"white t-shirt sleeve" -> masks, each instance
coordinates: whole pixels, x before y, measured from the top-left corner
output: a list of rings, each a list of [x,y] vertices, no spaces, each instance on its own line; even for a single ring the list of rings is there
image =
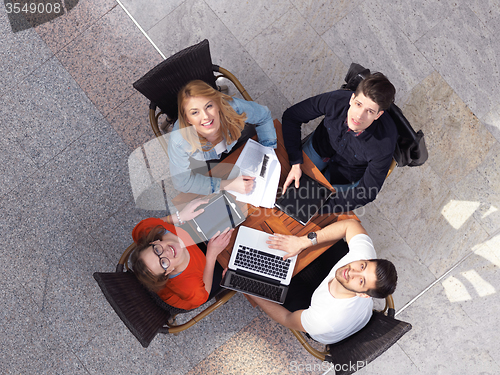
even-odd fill
[[[364,234],[358,234],[351,238],[348,244],[349,252],[333,267],[336,269],[354,261],[372,259],[376,258],[376,253],[371,239],[368,235]]]

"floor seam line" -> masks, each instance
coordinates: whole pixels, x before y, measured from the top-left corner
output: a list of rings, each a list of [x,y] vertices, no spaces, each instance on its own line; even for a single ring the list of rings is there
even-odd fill
[[[150,43],[157,51],[162,57],[164,59],[166,59],[165,55],[162,52],[145,31],[125,7],[121,2],[120,0],[116,0],[116,1],[128,16],[138,28],[147,39]]]
[[[465,256],[451,268],[437,279],[433,282],[415,297],[404,305],[401,309],[396,312],[395,315],[396,316],[406,309],[435,285],[442,280],[447,276],[467,259],[472,255],[474,254],[474,251],[471,251],[470,253]]]

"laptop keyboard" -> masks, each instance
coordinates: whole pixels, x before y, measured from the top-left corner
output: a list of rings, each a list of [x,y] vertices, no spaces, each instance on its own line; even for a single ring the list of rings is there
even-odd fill
[[[240,290],[244,292],[255,294],[274,301],[279,302],[281,297],[282,289],[280,286],[265,283],[236,274],[232,274],[230,280],[229,286]]]
[[[250,270],[257,271],[268,276],[277,277],[283,280],[285,280],[291,262],[290,258],[284,261],[282,257],[260,251],[247,246],[239,245],[238,252],[235,261],[235,265]]]

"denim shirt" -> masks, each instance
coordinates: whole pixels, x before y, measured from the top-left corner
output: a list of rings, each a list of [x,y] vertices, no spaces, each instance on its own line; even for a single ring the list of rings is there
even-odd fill
[[[179,121],[176,122],[168,138],[168,153],[170,164],[170,171],[174,187],[178,190],[183,192],[207,195],[215,192],[219,192],[220,188],[221,179],[202,175],[204,174],[195,173],[190,170],[190,158],[201,161],[220,159],[222,154],[218,154],[214,147],[210,151],[206,151],[195,150],[194,152],[190,151],[192,147],[182,135],[182,131],[179,127]],[[229,103],[235,111],[239,114],[245,113],[247,117],[246,123],[255,124],[259,143],[266,147],[277,148],[277,142],[276,134],[270,110],[265,106],[260,105],[254,102],[234,98]],[[238,141],[235,141],[227,145],[225,153],[229,153]]]

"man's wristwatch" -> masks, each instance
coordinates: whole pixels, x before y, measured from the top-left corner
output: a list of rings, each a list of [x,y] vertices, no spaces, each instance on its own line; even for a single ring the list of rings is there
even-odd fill
[[[314,232],[310,232],[307,236],[307,237],[312,243],[312,245],[317,245],[318,241],[317,243],[317,234]]]

